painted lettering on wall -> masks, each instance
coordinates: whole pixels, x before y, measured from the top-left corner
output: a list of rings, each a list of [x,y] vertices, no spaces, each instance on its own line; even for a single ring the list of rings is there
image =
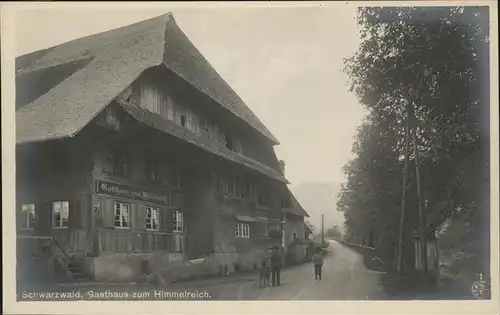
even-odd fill
[[[145,201],[160,203],[168,205],[172,205],[173,203],[172,196],[167,194],[162,194],[148,191],[141,189],[113,183],[98,180],[96,183],[96,193],[104,194],[123,197],[127,198],[138,199]]]

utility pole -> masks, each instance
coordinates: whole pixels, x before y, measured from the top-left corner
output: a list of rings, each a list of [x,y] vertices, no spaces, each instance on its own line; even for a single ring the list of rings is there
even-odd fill
[[[402,268],[403,237],[404,233],[403,234],[405,216],[406,198],[407,184],[408,162],[409,143],[410,125],[411,124],[409,110],[407,112],[407,121],[405,129],[404,144],[404,165],[402,183],[401,213],[400,219],[399,234],[397,266],[397,271],[400,271]]]
[[[324,213],[322,213],[321,218],[321,245],[323,248],[324,242]]]
[[[416,178],[417,190],[417,198],[420,221],[420,229],[422,245],[424,273],[427,277],[428,271],[427,244],[427,236],[426,211],[424,211],[424,206],[422,202],[421,184],[420,180],[419,163],[419,152],[417,143],[416,132],[416,119],[415,119],[413,106],[411,104],[409,112],[410,116],[413,123],[411,128],[412,132],[411,132],[414,151],[415,159],[414,157],[415,165]]]

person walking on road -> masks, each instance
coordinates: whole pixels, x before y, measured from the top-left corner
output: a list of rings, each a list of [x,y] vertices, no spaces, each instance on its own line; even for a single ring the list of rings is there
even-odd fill
[[[281,254],[278,247],[276,246],[275,246],[272,253],[271,258],[271,268],[272,286],[280,286],[280,270],[282,266],[282,261]]]
[[[315,253],[312,258],[314,266],[315,275],[315,279],[318,280],[318,279],[321,280],[322,276],[323,255],[321,248],[317,248]]]

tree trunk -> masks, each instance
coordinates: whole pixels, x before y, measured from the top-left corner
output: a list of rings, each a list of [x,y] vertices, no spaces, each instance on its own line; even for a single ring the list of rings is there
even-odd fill
[[[405,215],[406,198],[407,184],[408,162],[409,141],[410,127],[410,118],[409,111],[407,111],[407,123],[405,128],[404,157],[404,164],[402,186],[401,211],[399,230],[398,254],[397,261],[397,269],[399,272],[402,268],[403,244],[403,238],[404,232],[403,234]]]
[[[417,143],[416,132],[416,119],[415,119],[413,106],[411,105],[409,110],[410,118],[413,124],[410,128],[411,132],[415,158],[415,165],[417,192],[417,201],[419,213],[420,221],[420,230],[422,242],[422,251],[424,272],[426,276],[428,272],[427,245],[427,233],[426,214],[422,200],[421,184],[420,180],[419,163],[419,152]]]

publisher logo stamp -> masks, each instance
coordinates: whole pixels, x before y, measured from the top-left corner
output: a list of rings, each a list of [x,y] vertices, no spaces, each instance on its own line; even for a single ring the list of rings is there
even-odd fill
[[[474,283],[471,288],[471,292],[476,299],[488,299],[490,296],[490,287],[488,282],[483,279],[483,275],[479,273],[479,279],[475,282]]]

